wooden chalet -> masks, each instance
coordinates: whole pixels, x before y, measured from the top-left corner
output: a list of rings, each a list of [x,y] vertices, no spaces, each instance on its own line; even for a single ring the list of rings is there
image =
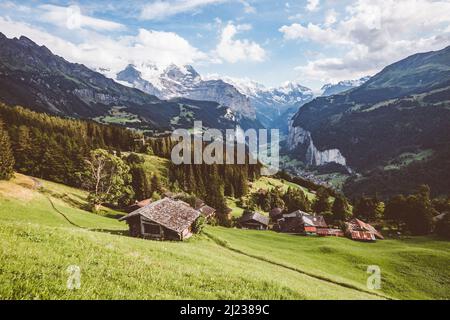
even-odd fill
[[[327,236],[344,237],[345,235],[345,234],[341,229],[331,228],[318,228],[316,232],[317,235],[320,236]]]
[[[197,210],[204,206],[205,205],[207,204],[204,201],[204,200],[197,198],[196,197],[195,202],[194,208]]]
[[[167,198],[174,199],[175,201],[176,195],[176,194],[170,191],[167,191],[163,193],[163,196]]]
[[[282,216],[283,209],[281,208],[275,207],[277,208],[273,208],[269,213],[269,216],[272,222],[276,222],[283,217]]]
[[[248,213],[244,213],[242,217],[238,220],[237,225],[240,228],[245,229],[262,230],[266,230],[268,229],[269,221],[269,217],[264,216],[261,214],[257,212],[246,212]]]
[[[131,205],[125,208],[125,212],[130,213],[134,211],[139,209],[148,205],[152,202],[152,199],[146,199],[138,202],[137,200],[133,205]]]
[[[134,237],[138,237],[161,240],[183,240],[192,236],[191,228],[196,219],[200,216],[200,212],[187,205],[186,203],[168,198],[165,198],[149,204],[132,212],[118,220],[122,221],[126,221],[129,226],[130,235]]]
[[[278,225],[277,229],[282,232],[288,233],[305,234],[317,234],[317,231],[321,229],[328,229],[328,225],[327,225],[323,216],[317,215],[311,215],[307,213],[300,210],[287,214],[283,214],[282,218],[278,220]]]
[[[216,209],[209,206],[201,199],[197,198],[195,200],[195,209],[199,211],[206,219],[209,219],[215,216],[216,212]]]
[[[350,239],[360,241],[376,241],[376,239],[384,239],[380,232],[377,231],[373,226],[358,219],[355,218],[345,223],[346,227],[346,231],[345,233]]]
[[[205,205],[201,207],[197,210],[207,219],[209,219],[215,216],[216,211],[217,210],[207,205]]]

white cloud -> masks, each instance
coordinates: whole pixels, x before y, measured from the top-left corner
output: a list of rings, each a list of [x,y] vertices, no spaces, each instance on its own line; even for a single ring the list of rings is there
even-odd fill
[[[202,7],[209,5],[222,3],[228,0],[188,0],[166,1],[157,0],[143,7],[139,17],[143,20],[157,20],[162,19],[182,13],[200,9]]]
[[[329,12],[322,25],[310,23],[306,25],[295,23],[283,26],[279,30],[286,40],[312,41],[328,48],[336,48],[336,52],[344,52],[343,54],[318,58],[310,61],[306,64],[297,68],[304,76],[324,81],[335,81],[354,78],[376,73],[385,66],[414,53],[441,49],[450,43],[450,32],[444,32],[436,36],[436,30],[443,30],[450,25],[450,1],[444,0],[433,1],[429,0],[359,0],[345,8],[348,15],[342,20],[333,22],[333,14]]]
[[[283,33],[286,40],[292,40],[301,39],[310,40],[326,44],[327,43],[345,43],[345,39],[340,37],[335,30],[328,28],[322,28],[321,26],[309,23],[306,27],[298,23],[294,23],[289,26],[283,26],[278,30]]]
[[[11,9],[15,10],[19,12],[26,13],[31,11],[31,8],[27,6],[18,4],[11,1],[5,1],[0,3],[0,8],[5,9]]]
[[[14,21],[8,18],[0,17],[0,30],[8,37],[17,37],[25,35],[40,45],[45,45],[54,53],[63,57],[72,62],[82,63],[93,69],[102,68],[109,68],[112,76],[124,68],[128,63],[143,64],[150,62],[155,63],[160,66],[165,66],[171,63],[182,64],[188,64],[209,60],[209,56],[191,45],[185,39],[174,33],[142,29],[139,29],[138,34],[133,36],[113,37],[96,33],[91,31],[79,31],[84,35],[82,43],[75,43],[62,39],[36,27],[25,23]]]
[[[125,29],[125,26],[119,23],[102,19],[95,18],[82,14],[81,9],[79,6],[74,5],[67,7],[52,5],[42,5],[38,8],[44,12],[39,16],[42,20],[53,24],[60,27],[71,29],[76,29],[87,28],[99,31],[113,31]]]
[[[252,14],[256,13],[256,8],[254,7],[248,2],[244,0],[239,0],[239,1],[244,7],[244,12],[248,14]]]
[[[219,58],[231,63],[235,63],[239,61],[255,61],[260,62],[265,60],[266,54],[265,50],[260,45],[255,42],[245,39],[239,40],[234,37],[241,31],[249,30],[250,26],[246,24],[242,25],[235,25],[230,22],[222,30],[219,44],[217,45],[216,52]]]
[[[321,0],[308,0],[306,7],[307,10],[310,11],[315,11],[319,9],[320,1]]]
[[[332,25],[337,22],[337,16],[338,16],[337,12],[333,9],[329,10],[328,10],[326,14],[325,19],[324,25],[328,27]]]

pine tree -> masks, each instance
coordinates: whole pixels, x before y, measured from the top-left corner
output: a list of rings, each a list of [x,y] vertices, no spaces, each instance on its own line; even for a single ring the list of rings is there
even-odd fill
[[[1,118],[0,121],[0,180],[8,180],[12,178],[14,173],[14,158],[12,153],[10,141],[8,133],[4,127]]]
[[[30,129],[24,125],[18,127],[16,134],[16,137],[14,145],[15,156],[16,162],[15,166],[19,172],[26,172],[32,165],[31,155],[32,143],[30,135]]]
[[[386,205],[384,217],[386,218],[384,219],[391,220],[397,227],[397,229],[400,229],[402,222],[404,222],[407,212],[407,200],[402,194],[395,196],[390,199],[389,200]]]
[[[152,194],[155,193],[161,194],[162,192],[162,186],[158,175],[154,173],[151,179],[151,192]]]
[[[415,195],[411,195],[407,198],[408,208],[405,218],[406,225],[413,235],[424,235],[429,234],[433,226],[433,215],[436,213],[431,204],[430,195],[430,188],[426,185],[421,185]]]
[[[329,194],[327,190],[322,187],[317,190],[316,194],[316,198],[314,202],[312,207],[313,211],[317,213],[328,212],[331,210],[331,205],[329,201]]]
[[[349,210],[348,202],[347,202],[346,198],[342,195],[337,195],[334,200],[332,208],[333,218],[334,221],[345,221],[351,214]]]
[[[145,199],[150,198],[152,194],[151,189],[149,185],[147,176],[145,172],[145,171],[141,165],[136,165],[131,168],[130,172],[132,177],[132,181],[131,185],[134,191],[136,199],[137,200],[139,201]]]

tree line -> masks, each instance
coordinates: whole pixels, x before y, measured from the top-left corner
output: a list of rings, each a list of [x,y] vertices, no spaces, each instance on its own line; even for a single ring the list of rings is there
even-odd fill
[[[21,107],[10,107],[0,103],[0,118],[4,124],[2,137],[9,136],[11,154],[15,160],[13,167],[17,172],[81,188],[81,182],[78,173],[84,169],[85,160],[93,149],[100,149],[124,151],[133,148],[140,136],[133,132],[116,126],[104,125],[90,121],[69,119],[31,111]]]

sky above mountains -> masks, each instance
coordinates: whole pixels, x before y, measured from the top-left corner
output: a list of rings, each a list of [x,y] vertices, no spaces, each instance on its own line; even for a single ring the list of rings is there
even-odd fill
[[[129,63],[139,64],[154,63],[159,65],[178,64],[192,64],[201,74],[226,76],[255,80],[268,86],[276,86],[287,80],[298,82],[317,90],[325,83],[358,78],[378,72],[385,66],[414,53],[442,49],[450,44],[450,0],[361,0],[357,1],[335,0],[276,1],[272,0],[189,0],[124,1],[44,1],[28,0],[17,2],[0,0],[0,31],[10,37],[24,35],[70,61],[82,63],[92,68],[110,69],[112,73],[120,71]]]

